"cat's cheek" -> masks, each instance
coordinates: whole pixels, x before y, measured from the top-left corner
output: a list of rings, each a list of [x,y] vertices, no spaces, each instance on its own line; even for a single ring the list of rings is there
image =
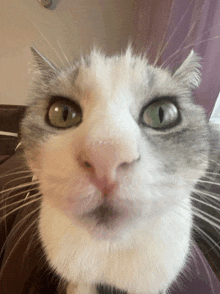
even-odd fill
[[[76,201],[73,197],[69,197],[66,199],[65,200],[62,206],[61,205],[61,210],[62,210],[66,213],[72,213],[73,209],[74,211],[74,206],[76,205]]]
[[[64,214],[71,218],[74,214],[76,215],[83,211],[83,207],[79,208],[79,204],[77,204],[81,201],[78,199],[75,198],[77,197],[67,197],[63,202],[63,204],[59,207],[61,211],[63,211]]]
[[[68,217],[69,219],[73,220],[73,212],[75,209],[76,203],[76,199],[72,198],[64,199],[63,198],[58,200],[57,202],[55,198],[47,197],[46,197],[48,202],[49,202],[52,207],[57,208],[59,209],[61,213]]]
[[[25,156],[27,160],[27,163],[30,169],[37,178],[38,178],[41,170],[41,164],[42,166],[41,157],[41,152],[38,150],[33,151],[33,149],[31,152],[27,151],[25,152]]]
[[[61,212],[72,221],[74,220],[73,215],[71,210],[62,209]]]

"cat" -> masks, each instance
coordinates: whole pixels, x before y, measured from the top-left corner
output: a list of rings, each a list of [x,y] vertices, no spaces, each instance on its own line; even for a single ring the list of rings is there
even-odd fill
[[[209,124],[204,109],[195,103],[192,92],[201,84],[200,59],[193,50],[178,68],[174,71],[150,65],[145,56],[135,55],[129,45],[126,52],[115,56],[106,56],[101,50],[94,48],[88,56],[64,68],[58,68],[32,46],[32,51],[36,61],[37,68],[30,96],[31,100],[21,125],[21,144],[24,150],[24,155],[38,185],[41,196],[38,230],[41,242],[49,265],[58,275],[68,283],[66,294],[97,294],[97,284],[105,284],[113,286],[129,294],[165,294],[184,268],[189,257],[193,243],[193,215],[197,213],[192,204],[192,195],[198,181],[208,173],[212,160],[216,160],[217,150],[213,143],[218,144],[218,133]]]
[[[98,49],[94,49],[88,57],[64,68],[59,69],[36,50],[32,48],[39,69],[32,92],[32,100],[21,126],[22,144],[28,165],[39,182],[39,188],[42,196],[39,224],[40,237],[50,266],[63,278],[69,282],[67,294],[96,294],[96,284],[103,283],[112,285],[131,294],[147,294],[166,293],[184,267],[190,250],[193,213],[190,196],[198,180],[205,175],[210,161],[212,132],[204,111],[201,106],[195,104],[191,92],[200,85],[200,67],[199,58],[193,50],[175,72],[150,65],[145,57],[134,55],[130,45],[124,54],[108,57]]]

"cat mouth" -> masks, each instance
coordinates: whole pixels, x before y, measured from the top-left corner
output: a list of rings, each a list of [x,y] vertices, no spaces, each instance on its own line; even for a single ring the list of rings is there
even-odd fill
[[[78,219],[80,222],[89,233],[96,238],[101,239],[113,239],[118,238],[118,233],[124,222],[125,222],[126,218],[123,212],[118,209],[120,208],[115,207],[112,205],[108,203],[103,203],[97,207],[89,212],[85,213]]]
[[[104,225],[108,226],[117,219],[120,215],[119,211],[111,205],[107,203],[104,203],[100,205],[99,206],[88,213],[85,215],[89,218],[92,218],[97,221],[97,226],[100,225]]]

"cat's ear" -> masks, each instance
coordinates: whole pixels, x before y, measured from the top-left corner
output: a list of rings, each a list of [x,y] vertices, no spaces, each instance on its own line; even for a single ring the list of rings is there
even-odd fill
[[[48,78],[52,76],[56,75],[56,74],[58,70],[55,65],[51,62],[44,56],[42,55],[36,47],[32,46],[31,49],[32,52],[37,65],[37,67],[40,71],[42,75],[44,78]]]
[[[190,53],[188,56],[183,62],[179,68],[173,73],[173,76],[181,82],[188,86],[189,88],[194,89],[198,87],[201,81],[201,66],[200,61],[201,59],[192,49]]]

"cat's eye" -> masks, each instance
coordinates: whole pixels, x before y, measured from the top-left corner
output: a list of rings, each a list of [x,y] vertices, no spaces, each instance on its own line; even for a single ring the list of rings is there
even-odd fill
[[[48,120],[51,125],[58,128],[68,128],[73,126],[77,126],[82,120],[82,112],[80,106],[78,105],[74,102],[67,99],[61,99],[57,101],[53,103],[52,103],[48,111]]]
[[[152,128],[159,129],[164,129],[172,127],[176,125],[179,121],[179,112],[176,105],[171,101],[165,99],[165,100],[161,99],[154,102],[144,108],[142,115],[142,120],[143,124]]]

